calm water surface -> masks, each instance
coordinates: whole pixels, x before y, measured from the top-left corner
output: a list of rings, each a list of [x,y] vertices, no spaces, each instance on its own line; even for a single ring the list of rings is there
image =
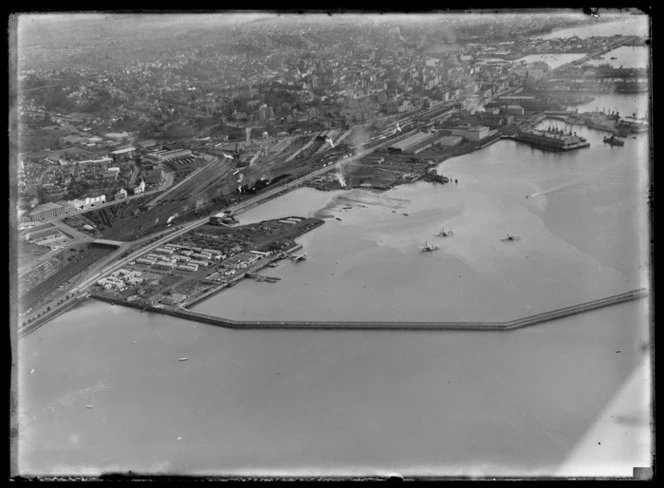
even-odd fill
[[[592,65],[609,64],[616,67],[633,68],[648,68],[650,61],[650,48],[645,46],[621,46],[603,55],[598,59],[589,60],[587,63]],[[614,57],[617,59],[610,59]]]
[[[600,22],[589,18],[588,23],[569,28],[556,30],[548,34],[536,37],[547,39],[576,37],[583,38],[596,36],[601,37],[608,37],[616,35],[633,36],[645,36],[649,35],[649,18],[645,15],[622,15],[614,21],[610,22]]]
[[[584,58],[587,54],[581,53],[562,53],[558,54],[546,53],[544,54],[531,54],[518,59],[514,62],[518,65],[523,61],[526,63],[543,62],[547,64],[550,69],[554,69],[562,65],[570,63],[578,59]]]
[[[65,474],[121,471],[205,474],[315,473],[336,474],[505,474],[552,473],[564,461],[642,359],[642,345],[648,342],[647,299],[508,333],[317,331],[238,331],[208,326],[92,301],[60,317],[19,342],[19,461],[22,474]],[[326,193],[304,188],[241,215],[243,222],[293,215],[320,216],[327,223],[300,239],[310,260],[264,271],[284,278],[277,285],[247,281],[200,304],[196,309],[235,318],[349,318],[441,320],[509,319],[646,285],[648,268],[645,193],[647,181],[647,135],[628,140],[622,149],[602,144],[600,132],[573,128],[591,140],[592,148],[568,154],[548,154],[508,141],[440,164],[439,172],[459,179],[459,185],[413,184],[380,194],[358,190]],[[418,249],[427,240],[442,245],[439,252],[422,255]],[[442,225],[456,232],[451,239],[434,238]],[[516,244],[499,242],[507,232],[522,235]]]

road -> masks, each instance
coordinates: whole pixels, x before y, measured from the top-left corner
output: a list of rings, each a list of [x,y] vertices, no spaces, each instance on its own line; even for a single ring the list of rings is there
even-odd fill
[[[133,251],[131,249],[155,237],[154,235],[145,237],[136,241],[124,244],[111,254],[90,268],[78,279],[73,287],[62,291],[58,296],[23,318],[23,323],[30,319],[35,319],[38,313],[42,313],[48,307],[52,307],[48,315],[53,318],[58,314],[58,310],[69,307],[72,299],[57,303],[67,295],[79,297],[85,294],[87,288],[92,285],[102,277],[113,272],[142,255],[164,245],[165,243],[202,225],[209,221],[209,215],[167,231],[166,235],[149,245]],[[391,139],[386,139],[358,152],[354,155],[342,158],[336,162],[320,168],[290,182],[263,191],[258,195],[228,208],[232,212],[237,215],[254,207],[282,193],[288,192],[302,185],[311,179],[337,169],[340,165],[357,160],[386,145],[391,143]],[[35,328],[34,324],[19,326],[19,336],[24,335]],[[122,257],[125,252],[129,252],[128,256]]]
[[[120,203],[126,202],[137,198],[141,198],[153,194],[164,191],[173,184],[173,178],[172,173],[166,172],[164,179],[159,187],[149,191],[140,194],[128,196],[126,199],[120,200],[114,200],[101,204],[97,204],[95,207],[77,211],[66,215],[60,215],[49,219],[34,221],[35,224],[52,223],[56,221],[59,221],[67,217],[81,215],[94,210],[111,207]]]

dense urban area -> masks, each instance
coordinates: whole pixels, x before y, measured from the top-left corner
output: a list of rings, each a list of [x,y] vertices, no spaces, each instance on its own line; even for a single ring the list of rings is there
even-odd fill
[[[235,23],[229,16],[221,26],[192,14],[172,23],[167,16],[100,15],[99,21],[77,29],[75,17],[50,28],[28,18],[20,24],[10,116],[13,152],[19,168],[15,175],[18,298],[21,305],[20,331],[29,332],[93,293],[123,301],[167,307],[185,307],[245,277],[270,281],[257,271],[280,259],[306,259],[293,240],[324,221],[294,216],[245,227],[235,214],[297,187],[308,186],[322,190],[365,188],[379,191],[420,180],[453,185],[452,179],[436,173],[437,163],[507,138],[547,151],[582,150],[590,144],[576,133],[533,128],[547,116],[605,131],[607,144],[618,145],[633,133],[649,130],[641,115],[606,111],[580,112],[572,107],[589,103],[597,93],[638,93],[649,89],[646,69],[615,67],[597,60],[617,46],[645,46],[646,38],[625,36],[549,39],[536,36],[579,22],[578,18],[496,16],[484,22],[459,18],[409,20],[356,16],[328,24],[325,16],[288,16]],[[527,55],[577,53],[578,58],[554,68],[543,62],[528,62]]]

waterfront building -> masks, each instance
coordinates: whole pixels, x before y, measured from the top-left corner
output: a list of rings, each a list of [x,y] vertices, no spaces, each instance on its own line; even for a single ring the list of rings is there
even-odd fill
[[[418,132],[389,146],[388,150],[392,152],[403,153],[411,153],[419,152],[427,147],[433,142],[435,135],[423,132]]]
[[[452,129],[452,135],[456,136],[460,136],[469,141],[476,142],[480,141],[489,135],[490,129],[484,126],[469,126],[462,126]]]
[[[461,136],[456,136],[446,135],[448,136],[443,136],[437,139],[433,144],[438,145],[445,147],[450,147],[455,146],[461,143],[463,139]]]
[[[187,298],[187,297],[188,296],[180,294],[174,293],[170,296],[166,296],[161,299],[161,303],[168,305],[175,305],[183,301]]]

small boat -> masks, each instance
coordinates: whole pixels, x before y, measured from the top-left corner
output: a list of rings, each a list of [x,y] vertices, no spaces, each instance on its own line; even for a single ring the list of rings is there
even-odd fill
[[[611,60],[615,60],[618,58],[616,57],[610,57]]]
[[[186,361],[189,359],[185,357],[181,357],[183,358],[179,358],[178,361]]]
[[[435,251],[439,249],[439,246],[434,244],[431,244],[427,242],[426,241],[425,246],[424,246],[420,248],[421,252],[430,252]]]
[[[35,369],[34,368],[28,373],[32,375],[34,373]]]
[[[624,142],[623,140],[618,138],[614,135],[610,136],[612,137],[604,137],[602,142],[610,144],[612,146],[624,146]]]
[[[444,226],[439,233],[436,235],[439,237],[450,237],[454,235],[453,231],[451,230],[445,230]]]
[[[94,408],[94,406],[89,404],[86,404],[85,406],[90,409]]]
[[[516,235],[507,234],[507,236],[500,241],[505,242],[509,242],[518,241],[520,240],[520,236]]]

